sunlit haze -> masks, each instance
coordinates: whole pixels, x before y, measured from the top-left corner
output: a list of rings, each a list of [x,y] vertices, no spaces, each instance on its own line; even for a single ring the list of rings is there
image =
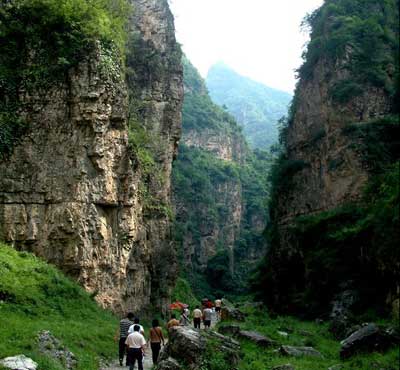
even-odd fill
[[[308,39],[308,35],[300,30],[301,21],[305,15],[323,4],[323,0],[202,0],[169,0],[174,15],[178,41],[182,44],[184,52],[201,73],[205,77],[210,66],[221,60],[243,75],[264,83],[269,86],[290,92],[295,88],[295,75],[294,71],[301,63],[301,55],[304,45]]]

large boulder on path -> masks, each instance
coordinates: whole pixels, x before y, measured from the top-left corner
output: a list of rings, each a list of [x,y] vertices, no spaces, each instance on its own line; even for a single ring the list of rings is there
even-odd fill
[[[27,357],[24,355],[16,355],[18,356],[8,357],[2,360],[0,360],[0,365],[8,369],[15,370],[36,370],[38,365],[38,364],[31,359]]]
[[[223,354],[225,360],[229,365],[231,369],[234,369],[239,361],[239,355],[240,347],[239,343],[231,338],[212,331],[198,331],[186,326],[172,327],[169,331],[169,339],[168,343],[164,348],[160,355],[160,360],[156,370],[179,370],[178,364],[182,369],[189,370],[198,370],[203,369],[208,360],[216,353]],[[212,353],[209,352],[212,348]]]
[[[167,358],[162,360],[158,362],[157,369],[158,370],[183,370],[182,366],[174,359],[170,357]]]
[[[322,354],[316,350],[312,347],[305,347],[285,346],[280,346],[279,351],[282,355],[286,356],[301,357],[305,356],[318,357],[322,357]]]
[[[375,323],[365,324],[365,326],[351,334],[348,338],[344,339],[341,343],[341,347],[340,356],[342,360],[350,357],[356,353],[361,352],[383,351],[387,349],[392,345],[398,343],[398,338],[389,330],[380,329]]]
[[[243,338],[249,340],[262,347],[268,347],[273,345],[277,343],[276,342],[269,338],[257,332],[253,331],[246,331],[242,330],[237,333],[237,337]]]
[[[225,299],[223,299],[222,302],[221,315],[221,319],[224,320],[228,320],[245,321],[246,315],[231,303]]]

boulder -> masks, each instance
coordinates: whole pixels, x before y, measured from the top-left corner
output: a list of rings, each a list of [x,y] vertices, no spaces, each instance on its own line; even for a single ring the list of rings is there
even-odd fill
[[[210,355],[210,343],[212,343],[212,351],[217,353],[222,353],[226,361],[233,370],[239,361],[239,355],[240,347],[239,343],[231,338],[212,331],[198,331],[186,326],[173,327],[169,331],[169,339],[168,343],[163,349],[160,355],[160,361],[156,368],[158,370],[177,370],[183,368],[178,366],[183,366],[178,364],[183,364],[185,370],[202,370]]]
[[[279,348],[279,352],[283,355],[287,356],[300,357],[305,356],[318,357],[322,357],[322,354],[316,350],[312,347],[302,347],[286,346],[282,346]]]
[[[74,354],[70,351],[56,338],[52,335],[50,331],[42,331],[38,333],[38,340],[39,348],[40,352],[56,360],[62,364],[67,370],[73,370],[77,365],[77,360]]]
[[[174,359],[170,357],[168,357],[168,358],[161,361],[160,360],[157,366],[157,370],[182,370],[182,368],[180,364]]]
[[[222,320],[228,320],[245,321],[245,319],[246,315],[227,300],[223,298],[222,302],[221,315]]]
[[[239,331],[238,335],[237,336],[251,341],[262,347],[268,347],[273,345],[277,343],[276,342],[269,338],[264,336],[261,334],[257,332],[253,331]]]
[[[238,334],[240,330],[240,327],[237,325],[224,325],[226,326],[221,326],[218,328],[218,332],[224,335],[230,335],[234,336]]]
[[[38,365],[38,364],[31,359],[27,357],[24,355],[16,355],[18,356],[8,357],[2,360],[0,360],[0,365],[8,369],[15,370],[36,370]]]
[[[295,370],[295,368],[290,364],[285,364],[283,365],[279,365],[272,368],[272,370]]]
[[[386,330],[379,328],[375,323],[365,324],[365,326],[351,334],[348,338],[344,339],[341,343],[341,347],[340,356],[342,360],[350,357],[356,353],[361,352],[383,351],[387,349],[392,345],[398,343],[398,338],[386,328]]]
[[[351,309],[354,305],[359,299],[359,295],[356,291],[348,289],[337,295],[332,303],[332,309],[330,315],[330,319],[331,321],[329,329],[335,337],[339,339],[345,337],[346,333],[352,325],[352,316]]]

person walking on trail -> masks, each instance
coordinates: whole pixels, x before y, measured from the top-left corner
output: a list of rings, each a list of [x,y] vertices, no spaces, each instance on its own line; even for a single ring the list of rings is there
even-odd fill
[[[127,347],[127,366],[129,366],[129,370],[134,370],[134,367],[137,359],[138,362],[138,370],[143,370],[143,358],[145,351],[146,341],[144,337],[140,332],[140,325],[134,325],[133,329],[133,333],[129,334],[127,338],[125,343]]]
[[[212,317],[212,309],[207,307],[203,311],[203,322],[205,329],[210,329]]]
[[[150,330],[150,344],[152,352],[152,359],[154,366],[158,361],[158,359],[162,344],[163,346],[165,342],[161,327],[159,325],[159,321],[155,318],[152,322],[152,327]]]
[[[190,316],[189,318],[190,312],[188,308],[184,308],[182,313],[181,316],[180,321],[180,325],[184,326],[188,326],[190,323]]]
[[[199,307],[200,306],[196,306],[196,307],[193,311],[193,320],[194,328],[196,329],[200,329],[200,327],[202,316],[202,312]]]
[[[171,315],[171,319],[167,324],[167,329],[169,329],[175,326],[179,326],[180,324],[178,320],[176,318],[175,314],[173,314]]]
[[[132,312],[129,312],[126,317],[121,320],[120,321],[119,325],[119,329],[116,334],[114,340],[117,341],[119,336],[119,360],[120,366],[122,366],[125,353],[126,346],[125,343],[127,338],[129,334],[128,332],[129,328],[133,323],[134,315]]]
[[[139,331],[144,337],[145,333],[143,326],[138,323],[140,322],[139,318],[135,318],[134,321],[134,323],[130,326],[128,330],[128,334],[130,334],[134,332],[134,326],[137,325],[140,327],[140,331]]]
[[[215,302],[215,309],[217,316],[218,320],[222,319],[221,318],[221,314],[222,300],[220,299],[216,299]]]

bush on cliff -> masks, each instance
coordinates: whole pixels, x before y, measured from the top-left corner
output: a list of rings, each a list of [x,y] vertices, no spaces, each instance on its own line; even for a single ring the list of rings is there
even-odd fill
[[[52,370],[59,369],[59,365],[38,352],[37,333],[42,330],[48,330],[75,354],[78,360],[78,370],[97,370],[99,357],[115,357],[115,346],[113,339],[117,326],[117,320],[111,313],[100,308],[87,292],[56,269],[27,252],[18,252],[8,246],[0,243],[0,358],[11,356],[22,353],[38,362],[41,370]]]

